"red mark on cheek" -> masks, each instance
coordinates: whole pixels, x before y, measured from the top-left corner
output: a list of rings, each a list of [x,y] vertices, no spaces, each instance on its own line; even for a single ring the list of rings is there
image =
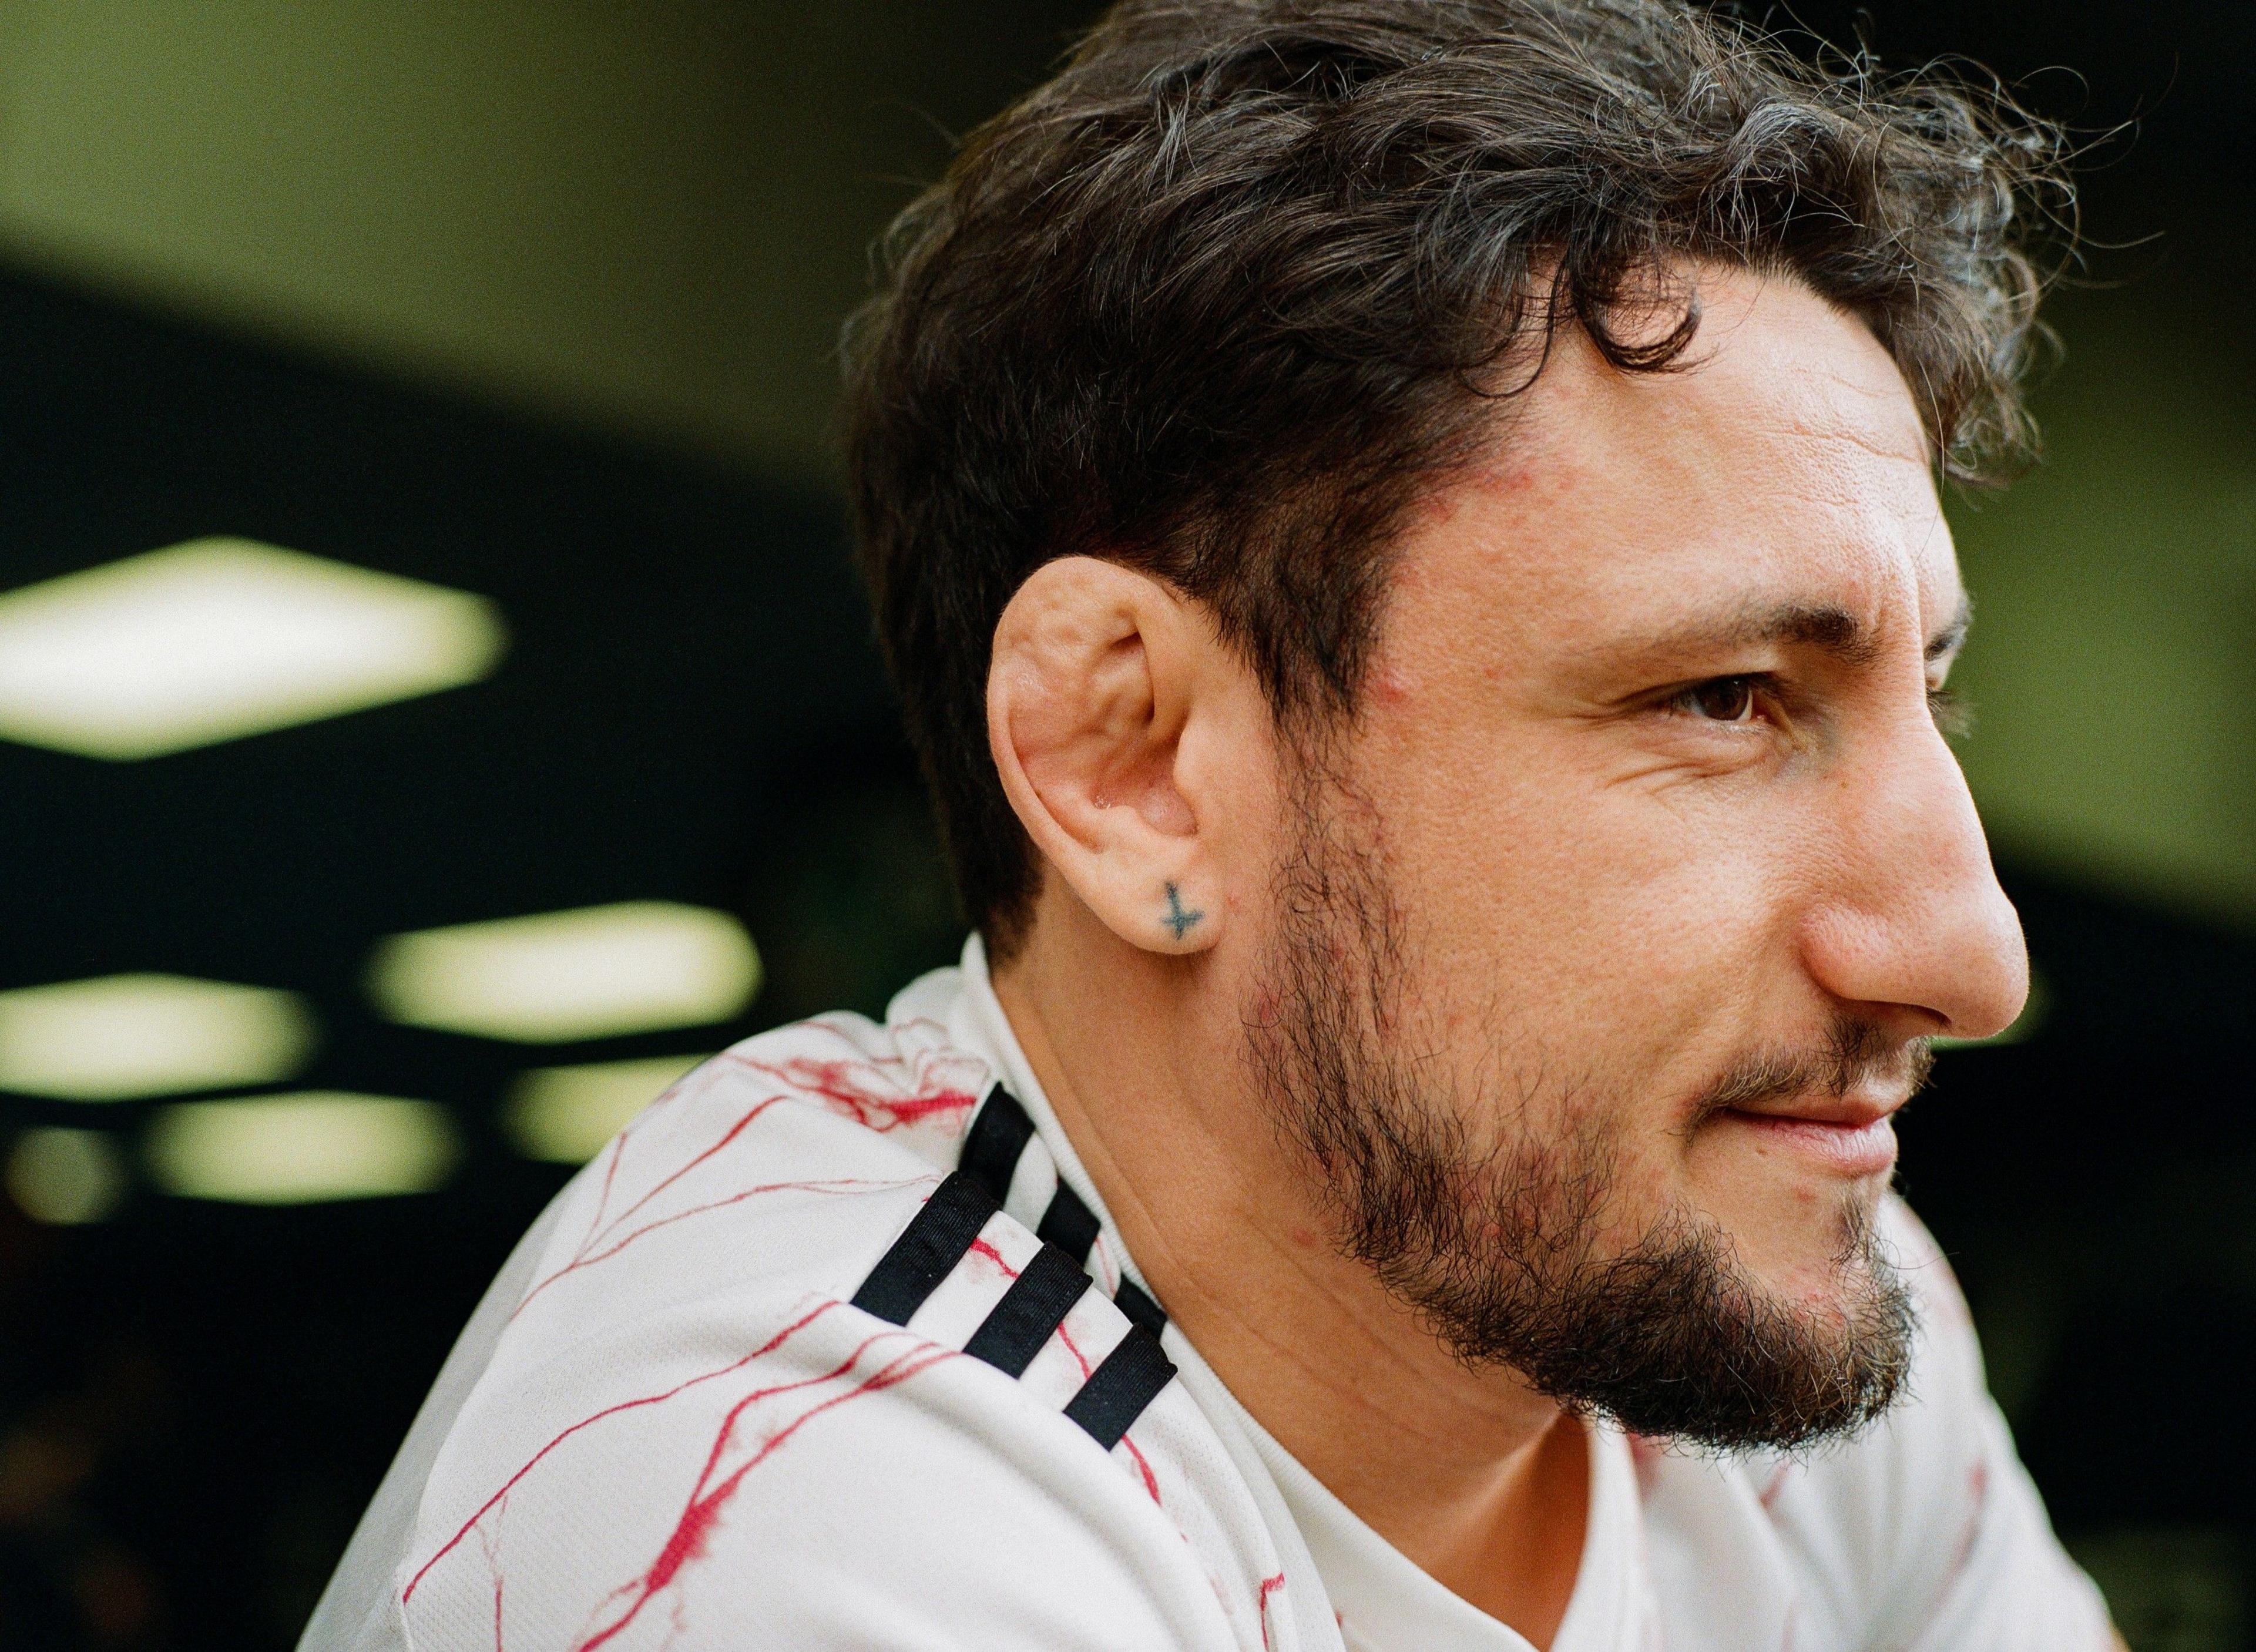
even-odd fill
[[[1573,479],[1574,468],[1557,453],[1532,454],[1523,451],[1519,455],[1480,470],[1473,479],[1474,485],[1490,495],[1521,496],[1546,487],[1555,492],[1564,491]]]
[[[1368,691],[1378,702],[1392,706],[1404,705],[1412,696],[1415,688],[1414,681],[1395,667],[1375,671],[1368,680]]]

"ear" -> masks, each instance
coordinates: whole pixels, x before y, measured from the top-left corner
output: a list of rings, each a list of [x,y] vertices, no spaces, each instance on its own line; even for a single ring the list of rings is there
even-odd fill
[[[1230,751],[1245,760],[1244,735],[1262,742],[1266,726],[1244,730],[1250,674],[1219,639],[1205,611],[1159,579],[1093,558],[1075,555],[1045,563],[1017,591],[997,627],[986,704],[991,745],[1009,801],[1043,857],[1085,906],[1122,940],[1153,953],[1190,954],[1213,947],[1223,934],[1230,900],[1230,818],[1246,801],[1222,794]]]

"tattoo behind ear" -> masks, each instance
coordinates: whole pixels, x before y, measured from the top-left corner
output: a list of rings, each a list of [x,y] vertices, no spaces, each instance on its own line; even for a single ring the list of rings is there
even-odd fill
[[[1181,903],[1178,886],[1171,882],[1166,885],[1168,910],[1160,921],[1172,931],[1174,939],[1179,942],[1183,939],[1188,930],[1206,916],[1202,910],[1186,910]]]

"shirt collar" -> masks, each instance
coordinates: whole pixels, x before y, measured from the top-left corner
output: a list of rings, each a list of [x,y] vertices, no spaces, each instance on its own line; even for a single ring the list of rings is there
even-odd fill
[[[1434,1652],[1533,1652],[1525,1638],[1457,1596],[1420,1569],[1349,1509],[1269,1435],[1185,1344],[1176,1351],[1197,1368],[1205,1404],[1225,1406],[1269,1473],[1346,1628],[1358,1622],[1386,1626],[1373,1646],[1433,1648]],[[952,1041],[982,1058],[1023,1106],[1058,1172],[1098,1217],[1104,1261],[1147,1288],[1036,1076],[995,992],[982,940],[976,931],[966,942],[957,970],[935,972],[903,992],[889,1012],[889,1020],[925,1018],[943,1021]],[[1622,1597],[1642,1533],[1635,1470],[1625,1437],[1604,1423],[1590,1423],[1590,1507],[1583,1550],[1568,1613],[1554,1642],[1555,1652],[1613,1645]]]
[[[1133,1264],[1111,1216],[1059,1119],[995,992],[982,939],[976,931],[967,939],[957,968],[934,971],[906,987],[888,1008],[888,1021],[897,1026],[911,1020],[937,1021],[945,1027],[951,1043],[980,1057],[1025,1110],[1060,1179],[1073,1189],[1099,1221],[1099,1233],[1091,1266],[1109,1295],[1124,1275],[1148,1291],[1148,1283]]]

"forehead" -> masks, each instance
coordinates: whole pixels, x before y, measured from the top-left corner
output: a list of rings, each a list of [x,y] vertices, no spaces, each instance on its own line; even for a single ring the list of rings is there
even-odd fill
[[[1908,390],[1884,348],[1860,325],[1791,282],[1718,270],[1700,276],[1703,325],[1680,370],[1625,373],[1610,367],[1578,329],[1564,329],[1541,377],[1508,408],[1492,458],[1445,487],[1405,545],[1401,575],[1409,585],[1436,584],[1475,599],[1487,623],[1522,632],[1550,626],[1581,634],[1631,625],[1664,627],[1702,612],[1787,602],[1839,606],[1881,630],[1942,623],[1959,604],[1956,564],[1931,475],[1925,437]]]

